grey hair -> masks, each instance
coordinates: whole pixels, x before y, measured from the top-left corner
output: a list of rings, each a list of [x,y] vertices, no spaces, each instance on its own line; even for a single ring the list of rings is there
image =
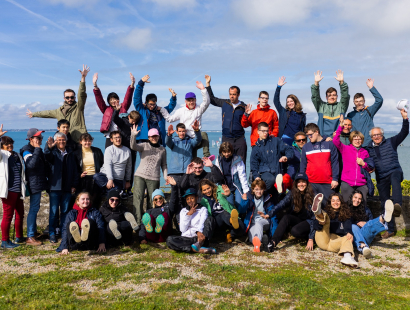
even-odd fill
[[[67,137],[64,133],[58,132],[54,135],[54,140],[55,140],[60,137],[64,137],[67,142]]]
[[[372,137],[372,130],[377,129],[379,129],[384,137],[384,130],[380,127],[373,127],[369,132],[369,136]]]

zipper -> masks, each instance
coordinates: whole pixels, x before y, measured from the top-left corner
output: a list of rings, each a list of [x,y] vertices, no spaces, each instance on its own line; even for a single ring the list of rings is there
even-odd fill
[[[355,171],[356,171],[355,182],[355,187],[357,183],[357,172],[358,168],[356,168]],[[357,152],[357,159],[359,155],[358,149]]]

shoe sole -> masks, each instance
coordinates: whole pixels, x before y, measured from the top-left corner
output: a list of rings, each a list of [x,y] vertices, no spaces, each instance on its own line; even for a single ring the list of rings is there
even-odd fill
[[[358,269],[358,265],[354,264],[350,264],[344,263],[342,261],[342,265],[344,265],[348,267],[356,269],[357,267]]]
[[[387,200],[385,203],[385,214],[384,219],[386,222],[390,222],[391,221],[394,210],[394,206],[392,201],[391,200]]]
[[[234,208],[231,212],[230,217],[231,215],[230,220],[230,222],[232,225],[234,229],[238,229],[239,227],[238,217],[239,217],[238,211],[235,209]]]
[[[70,227],[69,227],[71,235],[72,235],[74,240],[76,243],[80,243],[81,241],[81,237],[78,225],[76,222],[72,222],[71,224],[70,222]]]
[[[122,236],[119,230],[118,229],[118,225],[116,221],[114,220],[110,220],[109,223],[109,227],[114,236],[117,240],[121,239]]]
[[[321,203],[323,199],[323,195],[322,193],[318,193],[314,198],[312,206],[312,211],[315,215],[321,211]]]
[[[260,240],[258,237],[254,237],[252,241],[253,246],[254,244],[254,250],[252,251],[256,252],[260,252],[261,241]]]
[[[199,253],[206,254],[215,254],[217,253],[215,248],[212,248],[202,247],[199,249]]]
[[[399,217],[401,215],[402,211],[402,210],[401,206],[397,203],[393,205],[395,206],[394,207],[393,216],[395,217]]]
[[[277,186],[277,190],[280,195],[283,191],[283,186],[282,188],[283,180],[283,176],[282,174],[278,174],[276,177],[276,181],[275,182]]]
[[[81,236],[81,241],[87,241],[89,236],[90,227],[90,223],[88,219],[84,219],[81,224],[81,231],[82,229]]]
[[[153,232],[153,228],[151,224],[151,216],[146,213],[145,213],[142,218],[142,222],[145,228],[148,233],[152,233]]]
[[[367,259],[371,258],[372,254],[371,256],[371,250],[368,248],[364,248],[363,251],[363,256]]]
[[[134,215],[129,212],[125,212],[124,216],[125,218],[130,224],[133,230],[136,231],[138,230],[138,225],[135,219]]]
[[[155,232],[157,233],[161,233],[162,231],[162,229],[165,223],[165,219],[161,213],[156,219],[156,223]]]

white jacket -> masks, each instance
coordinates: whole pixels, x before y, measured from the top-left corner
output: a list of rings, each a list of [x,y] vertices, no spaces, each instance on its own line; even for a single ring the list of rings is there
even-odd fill
[[[190,211],[186,209],[188,208],[183,208],[180,213],[180,224],[181,236],[186,237],[196,237],[198,231],[202,233],[204,228],[204,223],[208,216],[208,211],[206,207],[202,206],[200,209],[191,215],[186,214]]]
[[[161,108],[160,112],[166,120],[167,122],[171,123],[179,120],[179,122],[185,124],[187,131],[187,135],[192,138],[196,137],[193,128],[192,130],[192,125],[196,119],[199,121],[199,129],[201,129],[201,124],[202,114],[206,111],[210,104],[210,98],[208,93],[206,89],[202,89],[201,92],[203,98],[203,102],[198,106],[198,105],[192,110],[190,110],[185,106],[178,109],[171,116],[165,108]]]
[[[231,166],[231,175],[233,183],[233,184],[238,190],[241,195],[250,191],[249,186],[246,175],[246,170],[245,165],[242,160],[240,156],[234,155]],[[221,160],[220,156],[217,156],[215,163],[215,166],[218,167],[222,174],[223,176],[223,173],[220,162]],[[238,180],[240,183],[240,188],[238,182]]]
[[[8,196],[8,178],[9,174],[8,159],[11,155],[11,153],[5,150],[1,150],[0,153],[0,198],[7,198]],[[20,160],[22,166],[21,179],[21,189],[22,199],[26,198],[25,197],[26,191],[25,168],[23,160],[19,154],[17,153],[18,156]],[[1,147],[1,142],[0,144],[0,149]]]

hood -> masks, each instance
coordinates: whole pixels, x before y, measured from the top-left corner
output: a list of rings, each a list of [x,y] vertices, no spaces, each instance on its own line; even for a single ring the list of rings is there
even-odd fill
[[[270,105],[268,103],[264,108],[260,107],[260,104],[258,104],[257,107],[257,109],[262,111],[266,111],[270,109]]]

